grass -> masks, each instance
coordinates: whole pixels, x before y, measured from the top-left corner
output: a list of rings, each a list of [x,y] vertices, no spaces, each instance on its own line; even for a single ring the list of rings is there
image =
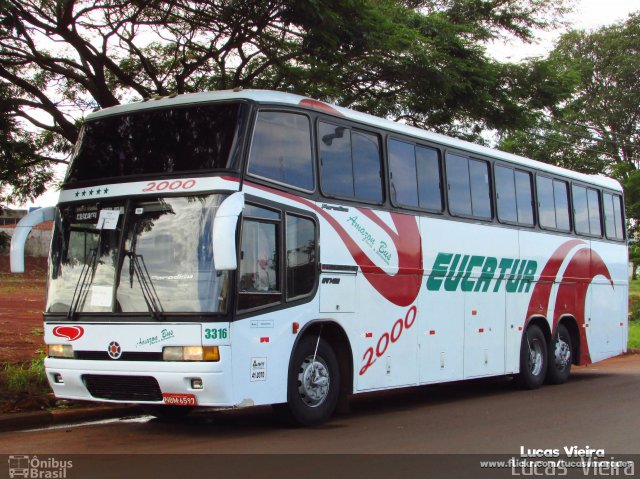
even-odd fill
[[[38,357],[27,362],[14,364],[8,363],[4,364],[0,370],[0,410],[4,412],[30,410],[49,408],[55,404],[55,400],[52,396],[51,390],[47,380],[44,365],[45,352],[41,350]]]
[[[629,327],[628,348],[629,350],[636,349],[640,349],[640,321],[636,320],[629,323]]]
[[[636,349],[640,349],[640,279],[635,281],[631,280],[629,282],[629,318],[630,320],[629,325],[628,348],[629,350]]]

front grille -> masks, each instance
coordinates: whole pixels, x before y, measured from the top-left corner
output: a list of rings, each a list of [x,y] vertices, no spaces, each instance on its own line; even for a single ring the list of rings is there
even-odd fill
[[[121,356],[117,361],[163,361],[163,352],[123,352]],[[108,354],[106,351],[74,351],[74,358],[84,360],[104,360],[115,361]]]
[[[158,383],[155,378],[146,376],[131,376],[97,375],[88,374],[82,376],[82,380],[90,393],[93,397],[103,399],[127,401],[162,401],[162,394]]]

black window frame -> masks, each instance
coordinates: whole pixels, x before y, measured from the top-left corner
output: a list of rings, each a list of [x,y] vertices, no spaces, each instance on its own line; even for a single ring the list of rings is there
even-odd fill
[[[535,202],[538,224],[539,228],[543,230],[556,232],[566,234],[575,234],[574,227],[572,209],[572,201],[570,187],[571,183],[568,179],[555,176],[544,173],[536,172],[535,177]],[[554,215],[556,227],[547,226],[542,224],[540,220],[541,216],[539,212],[540,206],[540,198],[538,194],[538,178],[544,178],[551,181],[552,193],[553,193]],[[558,209],[556,203],[554,184],[556,181],[564,183],[566,186],[567,200],[567,215],[569,223],[568,229],[557,228],[558,220]]]
[[[494,222],[496,216],[495,199],[495,188],[493,182],[493,168],[494,160],[479,157],[475,155],[457,150],[449,149],[444,149],[443,161],[444,177],[444,183],[447,187],[442,189],[446,190],[446,209],[450,216],[454,218],[461,218],[490,223]],[[451,210],[449,174],[447,163],[448,155],[451,154],[466,159],[467,163],[467,168],[469,172],[469,194],[471,211],[470,215],[455,213]],[[487,164],[488,195],[490,214],[488,217],[484,216],[478,216],[473,214],[473,190],[472,188],[470,162],[472,161],[481,162]]]
[[[263,108],[257,107],[253,115],[251,121],[251,127],[247,137],[246,158],[244,167],[244,171],[247,178],[253,179],[282,188],[290,189],[307,194],[315,194],[318,190],[320,172],[318,166],[317,151],[316,130],[314,126],[314,119],[309,113],[304,110],[289,108],[275,108],[271,107]],[[248,171],[250,167],[251,151],[259,114],[265,112],[292,114],[303,115],[309,122],[309,133],[311,160],[313,179],[313,189],[309,190]]]
[[[624,198],[622,192],[616,192],[604,190],[602,192],[602,199],[601,203],[602,209],[602,213],[603,233],[606,238],[612,241],[621,242],[626,241],[627,236],[626,225],[626,221],[624,203]],[[620,239],[617,236],[613,237],[608,234],[606,224],[606,216],[605,195],[611,195],[614,199],[617,197],[619,198],[619,202],[621,209],[620,215],[621,225],[621,231],[622,235]],[[615,214],[615,206],[614,208],[614,216]],[[615,230],[615,224],[614,227]]]
[[[523,227],[529,229],[534,229],[538,226],[538,222],[536,204],[537,200],[536,191],[534,185],[534,173],[530,170],[520,168],[514,164],[495,161],[493,164],[493,184],[495,207],[495,219],[501,224]],[[508,169],[513,172],[514,187],[515,203],[516,221],[511,221],[500,218],[498,191],[497,170],[498,167]],[[516,177],[516,173],[522,173],[528,175],[531,196],[530,197],[530,204],[532,219],[532,223],[525,223],[518,220],[519,213],[518,202],[518,193]]]
[[[444,214],[446,209],[444,189],[445,180],[443,162],[443,148],[436,146],[427,144],[416,140],[416,139],[404,137],[396,134],[387,134],[384,142],[385,150],[385,157],[387,164],[385,181],[389,190],[389,201],[392,206],[399,209],[424,212],[440,215]],[[391,192],[393,182],[391,162],[389,153],[391,140],[409,144],[413,147],[416,176],[416,191],[418,204],[414,206],[397,202]],[[439,182],[440,209],[434,209],[420,206],[420,177],[418,173],[418,162],[417,149],[422,148],[435,151],[437,155]]]
[[[319,237],[319,222],[316,216],[307,211],[255,197],[246,197],[246,205],[267,210],[279,214],[279,219],[262,218],[258,216],[246,216],[243,211],[238,232],[238,262],[237,277],[233,280],[233,284],[237,291],[234,302],[234,319],[240,319],[268,312],[275,311],[311,301],[315,296],[318,289],[319,279],[320,250]],[[278,225],[276,236],[278,259],[278,280],[280,288],[277,302],[246,308],[240,308],[240,296],[244,293],[240,292],[240,256],[242,248],[242,229],[246,220]],[[308,293],[289,298],[287,296],[288,291],[287,278],[287,216],[293,216],[311,221],[314,227],[315,255],[316,268],[313,280],[313,286]]]
[[[604,231],[604,207],[602,194],[602,190],[594,186],[576,182],[571,182],[571,205],[573,228],[576,235],[592,238],[602,238]],[[576,202],[574,198],[574,188],[583,188],[587,196],[587,221],[589,224],[589,230],[591,230],[591,223],[588,193],[590,191],[595,191],[598,197],[598,207],[599,219],[600,233],[596,234],[589,232],[578,231],[576,217],[576,207],[575,209]]]
[[[387,202],[388,196],[387,192],[388,180],[388,172],[386,165],[387,153],[383,139],[383,135],[379,130],[364,128],[356,122],[346,121],[333,117],[318,115],[314,123],[315,152],[317,165],[318,190],[321,196],[330,200],[340,200],[356,202],[356,203],[377,206],[384,206]],[[325,189],[323,177],[323,169],[322,160],[320,152],[320,137],[319,130],[321,122],[326,123],[347,129],[351,132],[360,133],[377,137],[379,150],[380,172],[380,188],[382,199],[378,202],[360,198],[356,196],[354,163],[353,158],[353,141],[351,141],[351,167],[354,196],[347,196],[338,194],[328,193]]]

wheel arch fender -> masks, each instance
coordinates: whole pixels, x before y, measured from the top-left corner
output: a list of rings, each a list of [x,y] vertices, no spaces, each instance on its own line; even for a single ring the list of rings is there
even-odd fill
[[[540,315],[536,315],[529,318],[525,324],[523,329],[523,333],[532,325],[538,326],[542,331],[545,337],[547,344],[549,344],[552,338],[552,334],[550,326],[548,321],[546,317]]]
[[[340,395],[348,395],[353,393],[353,377],[354,372],[353,351],[347,335],[344,329],[339,323],[332,319],[316,319],[307,323],[299,332],[294,342],[289,359],[289,370],[291,369],[294,354],[299,343],[304,337],[308,336],[317,337],[319,333],[323,339],[329,343],[333,350],[336,356],[340,370]]]
[[[577,321],[574,316],[570,315],[563,315],[558,322],[558,324],[553,332],[554,336],[556,334],[557,326],[561,324],[566,328],[570,336],[572,345],[572,363],[575,365],[579,365],[580,361],[581,342],[580,337],[580,332],[579,327]]]

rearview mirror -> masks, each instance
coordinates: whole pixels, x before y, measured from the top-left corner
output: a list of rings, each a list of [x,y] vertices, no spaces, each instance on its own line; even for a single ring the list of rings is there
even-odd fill
[[[244,192],[236,192],[225,199],[219,207],[216,213],[213,225],[212,234],[213,259],[216,270],[220,271],[237,269],[236,232],[239,217],[244,208]]]

